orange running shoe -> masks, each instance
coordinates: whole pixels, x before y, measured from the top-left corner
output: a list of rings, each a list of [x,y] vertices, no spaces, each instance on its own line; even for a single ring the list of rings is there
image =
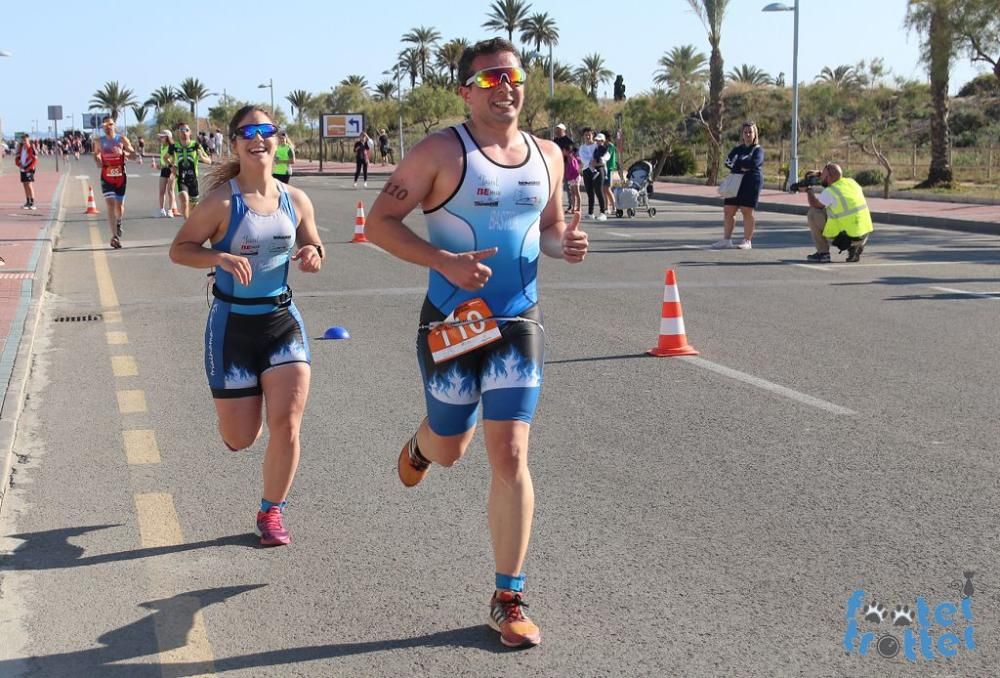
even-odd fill
[[[430,462],[420,455],[416,445],[416,434],[403,446],[399,456],[397,466],[400,479],[404,486],[413,487],[420,483],[429,471]]]
[[[521,593],[503,590],[495,592],[490,602],[490,611],[489,626],[501,634],[501,641],[505,646],[514,648],[534,646],[540,643],[540,629],[521,610],[529,606],[523,600]]]

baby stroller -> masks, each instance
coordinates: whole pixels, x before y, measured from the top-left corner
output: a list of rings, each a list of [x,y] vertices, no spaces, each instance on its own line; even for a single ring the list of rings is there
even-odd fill
[[[637,210],[642,209],[646,211],[650,217],[656,216],[656,208],[648,206],[648,197],[653,191],[652,173],[654,167],[647,161],[641,160],[634,163],[628,168],[625,185],[616,189],[615,198],[617,208],[616,213],[617,217],[627,216],[631,218],[635,216]]]

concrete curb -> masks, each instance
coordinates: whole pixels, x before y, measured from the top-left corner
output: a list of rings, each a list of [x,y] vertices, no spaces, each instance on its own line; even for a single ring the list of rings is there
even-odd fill
[[[30,285],[31,300],[27,306],[21,328],[12,325],[12,333],[20,329],[17,335],[18,346],[0,410],[0,512],[2,512],[4,500],[14,480],[14,448],[19,420],[24,406],[27,382],[31,371],[33,346],[39,324],[52,261],[53,246],[60,233],[63,222],[60,216],[61,204],[69,173],[63,172],[52,203],[53,214],[41,234],[42,244],[34,270],[34,277],[24,282]]]
[[[1000,235],[1000,224],[988,222],[964,220],[876,211],[872,211],[872,218],[877,223],[949,230],[990,235]],[[722,198],[718,197],[665,193],[657,191],[652,196],[658,199],[673,202],[722,207]],[[758,211],[762,211],[805,216],[807,212],[806,206],[771,203],[763,200],[758,203]]]

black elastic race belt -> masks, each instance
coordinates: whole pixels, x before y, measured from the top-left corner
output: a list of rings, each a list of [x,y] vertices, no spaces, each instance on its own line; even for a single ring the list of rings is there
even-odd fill
[[[223,292],[213,283],[212,290],[213,296],[224,302],[240,305],[273,305],[280,308],[290,306],[292,299],[292,292],[290,288],[281,294],[276,296],[265,297],[247,298],[234,297]]]

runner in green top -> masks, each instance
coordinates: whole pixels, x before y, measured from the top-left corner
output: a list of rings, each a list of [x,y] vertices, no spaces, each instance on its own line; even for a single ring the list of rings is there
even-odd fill
[[[292,171],[291,167],[295,162],[295,155],[294,148],[287,138],[287,133],[283,128],[279,133],[279,144],[276,149],[275,159],[274,163],[272,177],[288,185]]]
[[[180,199],[182,217],[186,219],[189,215],[191,203],[197,204],[199,196],[198,175],[198,163],[211,164],[211,159],[197,141],[192,139],[189,125],[183,122],[177,125],[179,141],[170,145],[166,157],[167,163],[172,167],[177,180],[177,188]]]

